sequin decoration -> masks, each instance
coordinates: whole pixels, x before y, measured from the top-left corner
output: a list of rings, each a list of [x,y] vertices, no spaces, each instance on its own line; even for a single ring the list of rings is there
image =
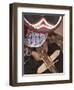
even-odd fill
[[[44,43],[46,39],[48,34],[46,32],[45,34],[41,33],[31,32],[29,33],[28,34],[26,38],[25,37],[25,42],[24,43],[29,47],[41,47],[39,46],[43,45],[43,43]]]

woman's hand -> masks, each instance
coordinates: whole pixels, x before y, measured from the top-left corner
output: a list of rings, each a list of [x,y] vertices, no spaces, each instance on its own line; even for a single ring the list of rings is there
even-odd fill
[[[39,53],[35,51],[32,51],[32,55],[35,60],[40,61],[41,59]]]

